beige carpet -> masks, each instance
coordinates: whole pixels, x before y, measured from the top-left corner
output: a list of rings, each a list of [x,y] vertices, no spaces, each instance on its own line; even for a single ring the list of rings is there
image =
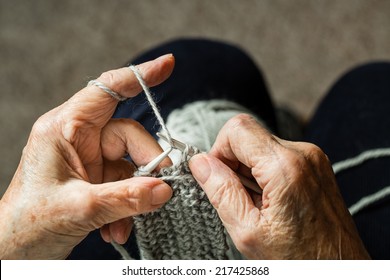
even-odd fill
[[[89,78],[94,77],[103,71],[120,65],[130,57],[147,48],[169,39],[186,36],[199,36],[226,40],[240,45],[248,51],[263,69],[276,104],[288,106],[305,118],[309,118],[321,98],[337,77],[352,66],[372,60],[390,59],[390,0],[312,0],[269,0],[265,1],[257,0],[187,0],[118,0],[72,1],[34,0],[0,0],[0,82],[1,86],[0,101],[1,154],[0,161],[0,196],[8,185],[16,168],[32,124],[43,113],[60,104],[86,83]]]

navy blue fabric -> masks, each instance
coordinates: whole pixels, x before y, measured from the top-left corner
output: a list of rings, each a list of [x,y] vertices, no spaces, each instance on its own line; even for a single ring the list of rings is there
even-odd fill
[[[305,141],[314,143],[323,149],[333,164],[334,163],[356,156],[367,150],[385,147],[390,147],[390,63],[384,62],[379,62],[363,65],[349,71],[336,82],[319,106],[306,131]],[[363,197],[376,192],[386,186],[390,186],[390,158],[379,158],[381,159],[370,160],[360,166],[341,172],[336,176],[338,184],[347,206],[351,206]],[[354,219],[363,241],[372,258],[377,259],[390,259],[390,199],[389,197],[356,214]]]
[[[240,48],[220,42],[200,39],[182,39],[163,44],[144,53],[130,62],[136,64],[151,60],[168,53],[173,53],[176,62],[174,70],[169,79],[160,85],[152,88],[156,100],[163,118],[166,119],[171,111],[193,101],[219,98],[234,101],[251,110],[259,116],[275,131],[276,123],[274,109],[263,78],[261,72],[248,55]],[[153,134],[159,129],[154,115],[143,94],[139,94],[136,98],[120,103],[113,117],[131,118],[137,120],[149,131]]]

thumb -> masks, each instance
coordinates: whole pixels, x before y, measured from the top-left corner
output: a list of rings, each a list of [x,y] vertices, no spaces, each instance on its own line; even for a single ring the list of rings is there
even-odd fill
[[[134,177],[122,181],[112,182],[99,185],[91,185],[91,189],[92,195],[90,211],[91,218],[95,223],[94,227],[98,228],[104,225],[124,218],[152,211],[160,207],[172,197],[172,188],[160,179],[147,177]]]
[[[207,195],[211,203],[217,211],[225,227],[236,245],[240,238],[240,233],[251,224],[259,217],[259,210],[255,206],[251,198],[234,172],[220,160],[210,155],[204,154],[199,154],[192,157],[189,162],[189,166],[195,179],[196,179]]]

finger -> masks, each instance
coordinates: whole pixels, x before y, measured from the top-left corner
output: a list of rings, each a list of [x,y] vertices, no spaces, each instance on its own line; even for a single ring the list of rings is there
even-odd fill
[[[104,183],[109,182],[117,181],[127,179],[133,176],[134,172],[136,168],[133,163],[121,158],[121,159],[113,161],[108,160],[104,158],[103,180]]]
[[[107,224],[100,228],[100,233],[102,237],[103,240],[108,243],[114,241],[120,244],[122,244],[126,243],[130,235],[133,226],[133,222],[131,218],[129,217],[130,218],[125,218],[114,222],[109,224]]]
[[[284,148],[279,143],[277,138],[272,135],[254,119],[250,116],[245,114],[241,114],[229,120],[221,130],[210,152],[210,154],[216,157],[222,161],[232,169],[243,174],[248,177],[248,169],[259,185],[263,189],[269,184],[272,178],[276,178],[281,171],[280,167],[283,160],[279,157],[286,152]]]
[[[253,225],[257,224],[260,217],[259,209],[255,207],[254,203],[236,175],[231,169],[215,157],[205,154],[199,154],[192,157],[188,163],[194,177],[206,193],[211,203],[217,211],[219,216],[235,243],[240,241],[240,233],[249,225]]]
[[[220,159],[231,167],[235,167],[234,170],[238,168],[237,161],[241,162],[251,169],[253,167],[258,163],[260,159],[273,153],[274,147],[279,144],[274,137],[251,116],[244,114],[240,114],[227,122],[221,130],[210,152],[213,155]],[[252,152],[256,150],[256,154]]]
[[[64,131],[65,138],[72,143],[73,142],[74,130],[85,124],[91,127],[102,128],[112,116],[118,102],[108,94],[96,86],[91,85],[83,89],[77,93],[67,102],[63,106],[63,111],[62,115],[66,125]],[[137,79],[133,73],[128,67],[118,69],[109,71],[102,74],[97,80],[103,83],[112,90],[125,97],[133,97],[140,93],[142,89]],[[171,55],[165,55],[154,60],[146,62],[137,66],[145,81],[148,86],[155,86],[166,80],[172,72],[174,65],[174,57]]]
[[[88,86],[75,95],[67,102],[61,106],[61,113],[59,117],[61,122],[60,128],[65,139],[74,146],[84,166],[89,178],[90,182],[97,183],[102,182],[102,173],[103,161],[100,148],[100,131],[110,119],[115,109],[117,102],[116,100],[96,86]],[[101,75],[98,80],[113,90],[127,97],[134,96],[141,91],[138,81],[132,71],[128,67],[115,70],[109,71]],[[155,60],[144,63],[138,66],[143,76],[146,83],[151,86],[161,83],[169,76],[173,69],[174,63],[174,59],[172,55],[166,55]]]
[[[130,235],[133,224],[131,218],[124,218],[109,224],[109,227],[110,235],[113,241],[117,242],[119,244],[125,244],[128,239]]]
[[[113,240],[112,239],[110,232],[109,224],[107,224],[103,225],[100,229],[100,233],[102,238],[105,242],[109,243]]]
[[[103,128],[101,142],[103,158],[114,161],[121,158],[128,153],[134,163],[138,166],[145,165],[162,153],[163,151],[157,141],[146,131],[142,125],[135,121],[130,119],[113,119]],[[170,159],[167,157],[160,165],[160,167],[172,165]]]
[[[82,199],[86,204],[81,209],[86,210],[81,212],[83,220],[91,220],[95,222],[95,228],[99,228],[105,225],[121,219],[155,210],[169,200],[172,194],[172,190],[170,186],[157,178],[143,177],[134,177],[129,179],[121,181],[89,186],[89,198]]]
[[[114,91],[120,94],[125,97],[133,97],[143,90],[134,74],[128,67],[124,67],[119,69],[106,72],[101,75],[97,80],[103,83]],[[146,84],[150,87],[155,86],[166,80],[172,72],[174,65],[174,58],[172,54],[167,54],[162,56],[161,56],[154,60],[143,63],[137,66]]]

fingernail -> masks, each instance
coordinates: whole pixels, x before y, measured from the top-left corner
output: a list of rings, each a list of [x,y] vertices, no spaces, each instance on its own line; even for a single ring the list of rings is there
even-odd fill
[[[111,237],[119,244],[124,244],[128,240],[130,232],[128,231],[128,227],[125,228],[121,230],[116,231],[113,237],[113,233],[111,233]]]
[[[204,184],[208,179],[210,175],[211,171],[209,163],[205,155],[200,154],[192,157],[189,162],[189,166],[194,177],[200,184]]]
[[[125,243],[123,233],[121,232],[114,232],[116,233],[111,233],[111,239],[117,243],[119,244],[123,244]]]
[[[158,205],[162,204],[166,202],[171,198],[172,194],[172,190],[170,186],[164,183],[154,187],[152,190],[152,197],[151,201],[152,205]]]
[[[169,57],[172,57],[173,55],[171,52],[170,54],[166,54],[161,56],[156,59],[157,60],[161,60],[165,59]]]
[[[105,242],[110,243],[112,239],[111,236],[109,229],[109,225],[107,224],[103,226],[100,230],[101,236],[102,238]]]
[[[111,235],[107,236],[104,236],[103,239],[105,242],[109,243],[113,240],[112,239]]]

